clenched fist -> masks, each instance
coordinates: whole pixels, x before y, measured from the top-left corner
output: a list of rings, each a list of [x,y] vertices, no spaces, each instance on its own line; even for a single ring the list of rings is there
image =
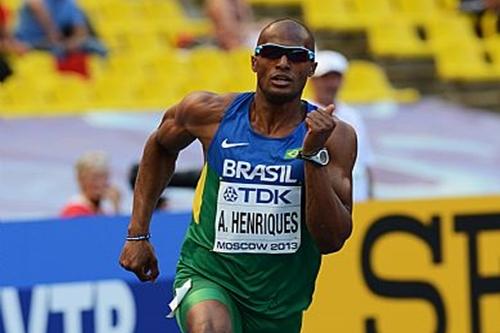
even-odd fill
[[[142,282],[149,281],[154,282],[159,275],[158,264],[153,247],[149,241],[127,241],[124,246],[121,253],[119,262],[123,268],[136,274],[136,275]]]
[[[330,136],[336,126],[337,120],[336,118],[332,116],[333,112],[335,108],[333,104],[329,104],[325,109],[319,108],[314,111],[308,113],[305,120],[308,130],[305,137],[302,149],[302,153],[305,155],[311,155],[317,152],[324,147],[327,140]]]

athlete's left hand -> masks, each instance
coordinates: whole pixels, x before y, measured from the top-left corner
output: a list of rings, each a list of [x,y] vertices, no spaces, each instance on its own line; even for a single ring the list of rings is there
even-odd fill
[[[329,104],[325,109],[319,108],[312,112],[308,113],[305,120],[308,130],[304,139],[302,150],[303,154],[308,155],[313,154],[325,147],[326,140],[329,138],[335,127],[338,119],[332,115],[335,108],[333,104]]]

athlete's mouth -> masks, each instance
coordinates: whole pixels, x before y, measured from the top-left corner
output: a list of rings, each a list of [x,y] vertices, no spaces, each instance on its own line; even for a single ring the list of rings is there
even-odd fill
[[[282,74],[277,74],[272,76],[271,77],[271,82],[276,85],[285,86],[283,85],[288,85],[292,82],[292,78],[290,76]]]
[[[283,74],[278,74],[271,76],[271,79],[275,80],[292,81],[292,78],[290,76]]]

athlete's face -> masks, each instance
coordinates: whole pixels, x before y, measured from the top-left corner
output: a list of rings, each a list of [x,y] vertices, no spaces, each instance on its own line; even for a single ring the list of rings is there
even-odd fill
[[[300,98],[308,77],[312,75],[316,66],[315,61],[304,56],[308,54],[306,49],[312,50],[314,48],[308,37],[294,31],[289,31],[279,26],[275,28],[271,27],[261,35],[258,45],[271,45],[268,49],[264,49],[258,54],[252,56],[252,68],[257,76],[257,87],[270,102],[275,103],[283,103],[288,102],[298,97]],[[304,54],[300,54],[301,48],[303,49]],[[280,50],[280,45],[285,47]],[[298,47],[294,49],[289,47]]]

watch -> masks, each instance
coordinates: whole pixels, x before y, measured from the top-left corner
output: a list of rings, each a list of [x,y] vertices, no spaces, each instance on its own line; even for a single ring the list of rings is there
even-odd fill
[[[313,154],[307,155],[303,154],[302,151],[298,153],[297,157],[304,160],[313,162],[321,166],[325,166],[329,163],[330,159],[330,157],[327,149],[326,148],[322,148],[317,152]]]

